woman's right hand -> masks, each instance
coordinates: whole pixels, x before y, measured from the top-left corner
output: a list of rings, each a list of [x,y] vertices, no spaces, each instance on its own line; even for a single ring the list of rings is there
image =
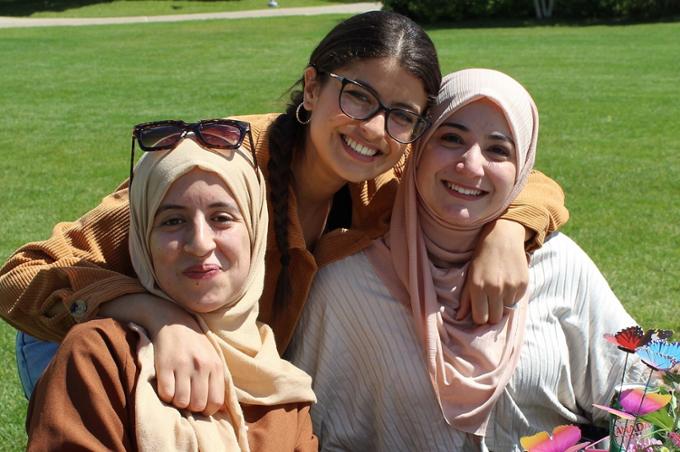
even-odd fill
[[[141,326],[147,331],[154,346],[154,353],[158,395],[160,399],[180,409],[186,409],[206,415],[212,415],[224,405],[225,389],[224,367],[221,358],[207,337],[201,330],[195,318],[182,308],[168,301],[150,294],[133,294],[123,296],[101,305],[99,312],[101,316],[110,317],[124,323],[133,322]]]

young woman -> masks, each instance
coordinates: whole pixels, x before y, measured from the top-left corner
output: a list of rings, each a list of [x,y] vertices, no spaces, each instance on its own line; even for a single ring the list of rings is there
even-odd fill
[[[337,25],[315,48],[285,114],[244,117],[252,124],[256,151],[269,187],[270,226],[267,247],[265,285],[261,301],[260,319],[274,328],[280,353],[285,351],[318,268],[360,250],[385,233],[407,147],[425,131],[428,106],[438,93],[441,77],[434,46],[422,28],[403,16],[387,12],[373,12],[355,16]],[[19,329],[44,339],[59,340],[72,325],[99,315],[134,321],[145,327],[156,347],[160,397],[181,407],[209,412],[221,403],[221,393],[210,388],[207,406],[193,393],[191,381],[208,381],[220,368],[195,322],[180,309],[158,309],[168,302],[149,295],[137,281],[126,253],[127,225],[127,190],[124,186],[75,223],[59,223],[49,240],[27,245],[14,254],[0,272],[0,298],[3,318]],[[499,320],[503,305],[510,305],[526,285],[525,238],[529,249],[540,245],[546,233],[558,228],[567,218],[560,187],[539,172],[503,218],[484,232],[489,235],[477,247],[479,255],[471,270],[467,290],[476,301],[472,306],[473,317],[480,322]]]
[[[394,206],[389,233],[364,251],[324,267],[317,276],[287,357],[311,374],[318,401],[311,413],[322,450],[437,451],[490,449],[500,451],[520,450],[519,438],[566,423],[588,423],[596,417],[591,403],[608,403],[615,385],[620,382],[624,354],[603,340],[602,335],[634,324],[587,255],[563,234],[553,234],[530,258],[530,285],[527,294],[515,307],[506,307],[498,324],[477,326],[469,318],[458,320],[463,282],[484,226],[500,216],[526,183],[534,162],[538,132],[538,114],[532,98],[518,82],[493,70],[469,69],[446,76],[432,113],[434,121],[408,163]]]
[[[141,284],[150,292],[191,312],[221,359],[225,377],[220,383],[226,402],[212,417],[195,414],[162,403],[156,394],[153,348],[143,328],[127,326],[110,319],[85,322],[70,331],[32,397],[28,420],[29,450],[165,450],[316,451],[318,442],[312,433],[309,406],[315,400],[309,376],[278,356],[271,328],[256,321],[260,296],[264,282],[267,215],[266,194],[261,175],[249,152],[241,150],[210,151],[187,137],[174,149],[147,153],[137,165],[130,193],[130,256]]]

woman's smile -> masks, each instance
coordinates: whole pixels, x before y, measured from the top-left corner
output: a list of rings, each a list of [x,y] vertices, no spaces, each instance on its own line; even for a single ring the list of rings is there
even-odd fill
[[[203,264],[199,265],[194,265],[187,268],[181,273],[190,279],[199,280],[204,280],[211,279],[219,275],[223,268],[219,265],[213,264]]]
[[[484,196],[488,194],[488,192],[480,189],[463,186],[447,180],[442,180],[442,183],[447,190],[450,194],[456,197],[461,197],[464,199],[474,200],[479,199]]]
[[[377,156],[384,154],[379,150],[374,147],[370,147],[359,142],[353,139],[346,135],[341,135],[342,140],[348,149],[346,149],[349,154],[353,157],[365,161],[369,161],[373,160]]]

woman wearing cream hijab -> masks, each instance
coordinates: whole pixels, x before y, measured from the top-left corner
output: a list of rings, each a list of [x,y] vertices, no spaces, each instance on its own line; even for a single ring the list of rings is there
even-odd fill
[[[531,257],[529,290],[515,307],[507,307],[499,324],[478,326],[469,319],[457,320],[462,284],[483,226],[498,217],[523,187],[534,164],[538,133],[538,113],[532,97],[518,82],[503,73],[485,69],[468,69],[445,76],[432,116],[433,124],[413,153],[396,197],[389,233],[365,251],[335,263],[319,273],[287,357],[311,374],[319,400],[311,412],[322,450],[388,451],[517,450],[520,437],[565,423],[593,421],[592,402],[607,403],[620,372],[620,354],[601,339],[603,334],[634,324],[588,257],[563,234],[555,234]]]
[[[316,439],[312,433],[308,407],[315,401],[309,376],[278,356],[271,328],[256,321],[264,277],[264,262],[267,222],[266,190],[248,152],[205,150],[192,139],[184,139],[172,150],[146,153],[136,167],[131,192],[130,256],[137,275],[147,291],[178,304],[194,314],[223,361],[225,404],[215,415],[205,416],[177,409],[161,401],[156,394],[153,347],[142,328],[122,325],[113,320],[95,320],[78,326],[70,332],[37,389],[31,403],[28,422],[29,450],[63,450],[75,447],[90,450],[283,451],[316,451]]]

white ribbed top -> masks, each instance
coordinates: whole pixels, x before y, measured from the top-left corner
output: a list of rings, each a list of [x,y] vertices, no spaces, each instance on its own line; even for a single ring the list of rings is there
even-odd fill
[[[472,439],[448,426],[441,415],[425,366],[422,348],[415,334],[408,310],[393,300],[363,253],[351,256],[322,269],[316,279],[287,357],[312,376],[318,400],[312,411],[315,432],[320,438],[321,450],[382,451],[441,451],[490,449],[500,451],[520,450],[518,438],[565,423],[582,423],[605,419],[604,413],[593,413],[592,403],[607,403],[620,380],[624,354],[602,339],[602,335],[634,324],[594,264],[576,244],[563,234],[555,234],[534,254],[530,268],[530,299],[526,333],[518,367],[493,411],[485,444],[473,444]]]

